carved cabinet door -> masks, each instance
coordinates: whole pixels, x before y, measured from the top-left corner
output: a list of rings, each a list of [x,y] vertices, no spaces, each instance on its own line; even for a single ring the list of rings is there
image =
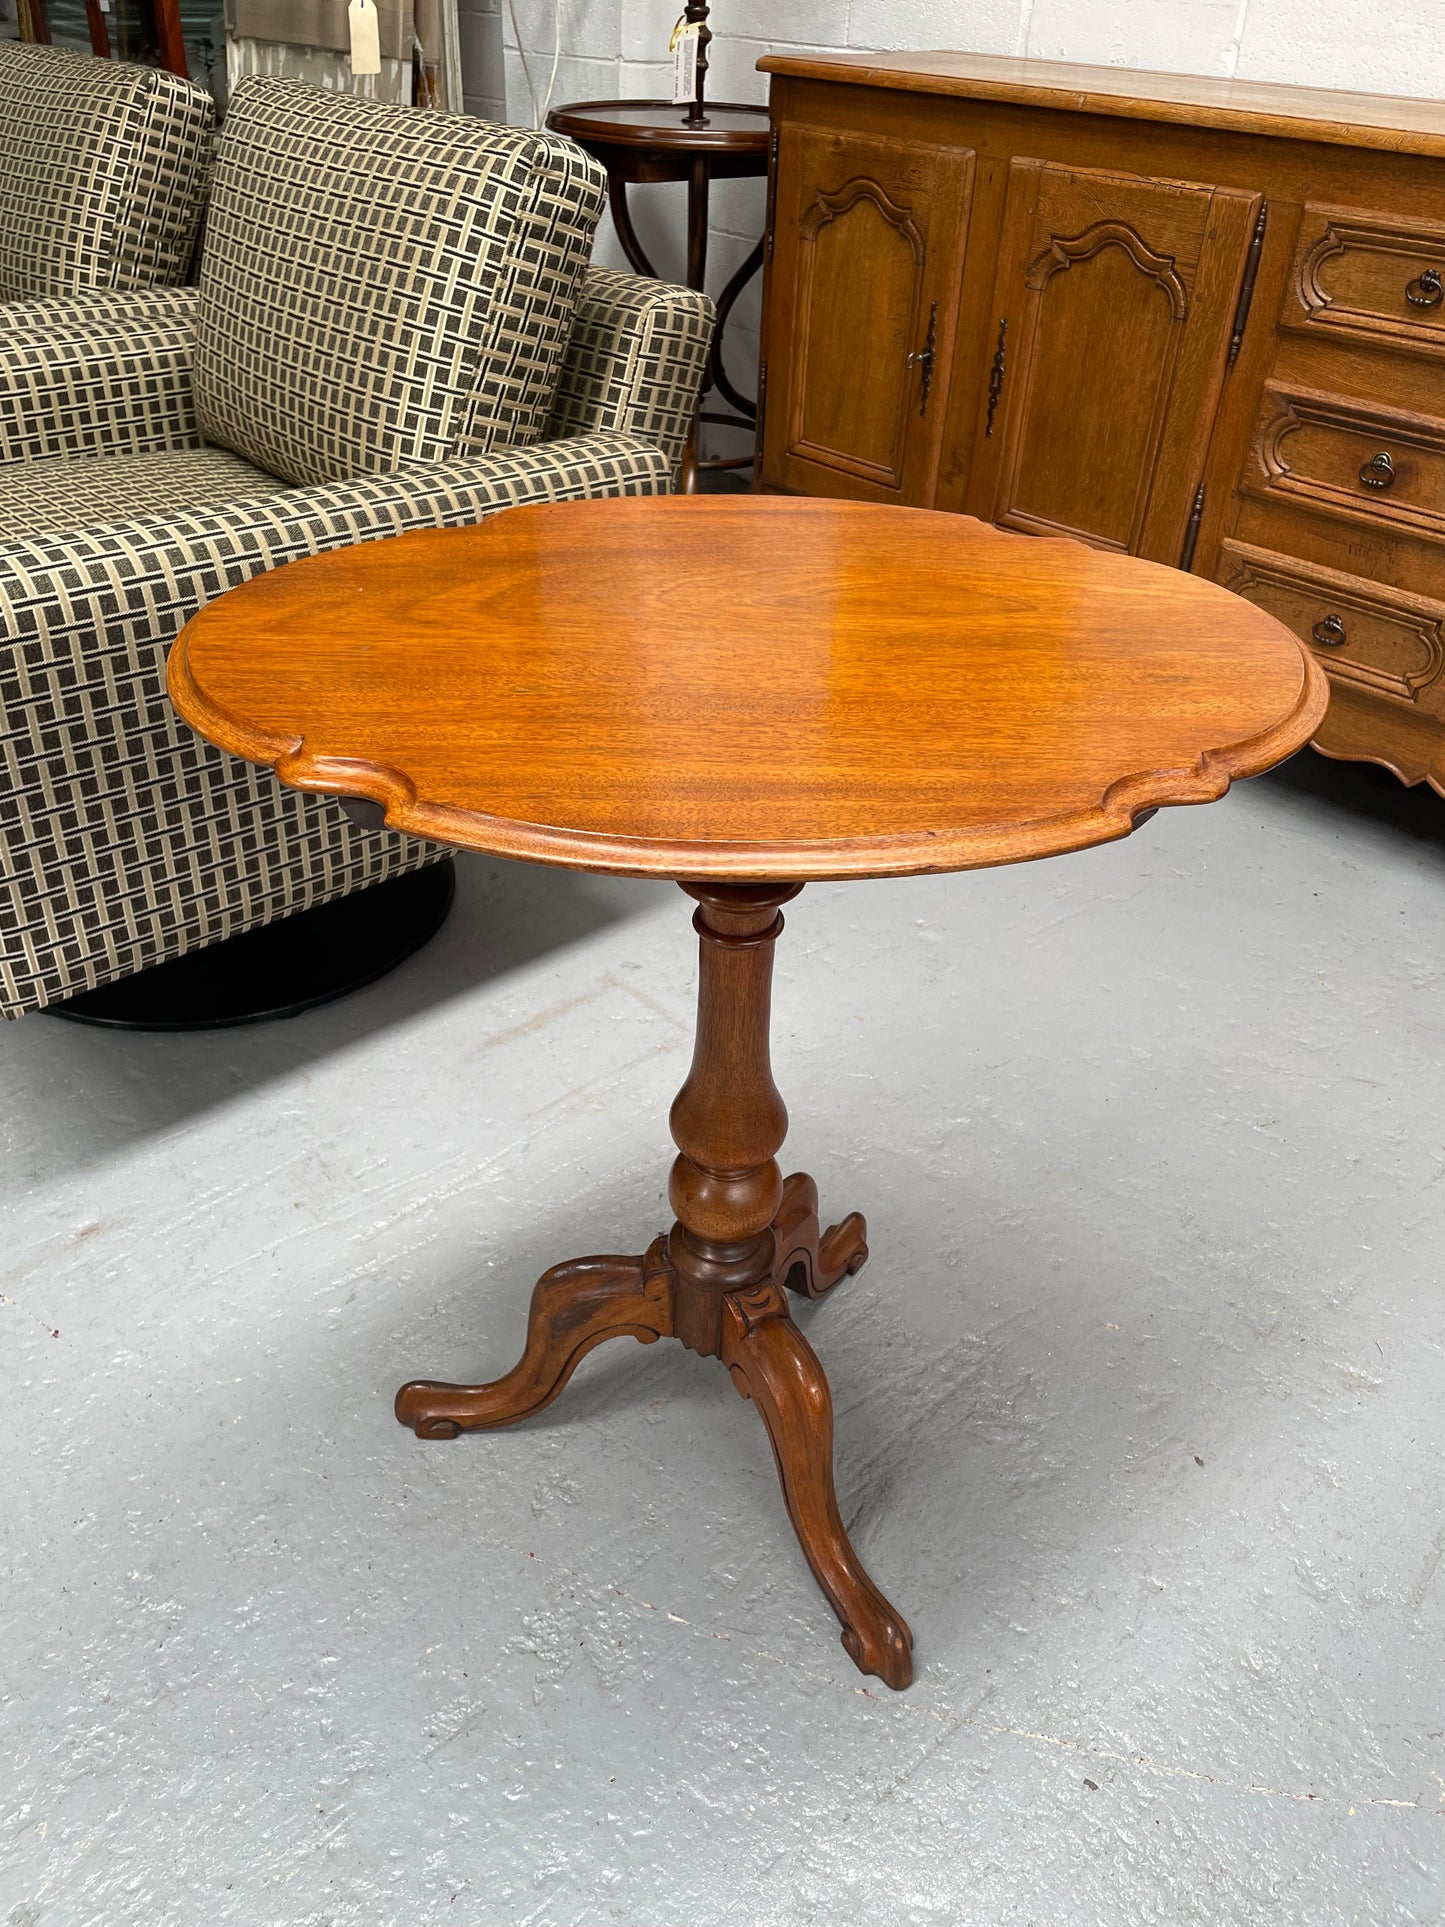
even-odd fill
[[[973,454],[966,506],[980,517],[1029,533],[1073,535],[1102,547],[1177,565],[1186,559],[1211,428],[1230,357],[1235,320],[1263,202],[1249,192],[1015,159],[1011,165],[995,283],[986,401]]]
[[[765,394],[762,477],[764,485],[796,492],[927,506],[932,500],[944,413],[943,379],[951,354],[974,167],[973,152],[919,142],[877,139],[794,124],[781,129],[775,181],[774,253],[769,272],[769,335],[763,346]]]

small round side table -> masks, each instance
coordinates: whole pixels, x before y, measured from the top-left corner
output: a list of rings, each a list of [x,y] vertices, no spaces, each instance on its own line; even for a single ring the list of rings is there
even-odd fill
[[[690,122],[687,108],[658,100],[583,101],[556,108],[548,115],[548,128],[575,141],[606,167],[613,220],[626,257],[636,272],[659,279],[633,228],[626,193],[629,184],[684,181],[688,184],[687,286],[702,292],[706,274],[710,183],[714,180],[765,177],[768,171],[769,118],[766,106],[708,102],[702,122]],[[756,423],[757,406],[734,386],[724,368],[721,349],[727,319],[741,291],[763,263],[762,237],[719,295],[717,324],[702,395],[716,390],[737,413],[729,416],[700,409],[698,421],[747,426]],[[696,493],[699,466],[721,469],[748,467],[753,456],[698,463],[695,428],[684,457],[683,493]]]
[[[473,527],[420,531],[296,561],[221,595],[189,622],[168,659],[168,688],[179,712],[212,741],[304,790],[357,799],[393,827],[462,848],[576,869],[673,878],[696,906],[700,994],[693,1066],[671,1109],[673,1223],[641,1253],[587,1256],[552,1267],[536,1284],[522,1359],[503,1377],[477,1385],[414,1379],[397,1393],[397,1418],[427,1440],[510,1424],[545,1409],[589,1350],[613,1338],[669,1339],[724,1365],[767,1429],[793,1528],[857,1667],[900,1689],[913,1677],[912,1634],[852,1547],[833,1483],[833,1403],[821,1362],[791,1315],[788,1295],[830,1295],[868,1259],[866,1221],[855,1211],[826,1226],[812,1177],[780,1168],[788,1114],[769,1067],[770,984],[783,910],[808,880],[919,875],[1055,856],[1125,835],[1163,804],[1203,804],[1304,746],[1324,716],[1328,683],[1313,655],[1273,617],[1201,578],[1065,540],[1026,538],[953,515],[805,497],[605,498],[517,507]]]

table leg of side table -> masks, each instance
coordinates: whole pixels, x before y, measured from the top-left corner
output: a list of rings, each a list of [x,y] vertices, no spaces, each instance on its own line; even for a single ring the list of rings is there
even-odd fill
[[[818,1223],[816,1186],[802,1173],[783,1180],[775,1158],[786,1131],[786,1111],[769,1069],[769,1019],[773,948],[784,923],[779,908],[802,886],[698,884],[683,886],[696,898],[701,967],[697,1038],[691,1071],[671,1110],[671,1126],[679,1151],[668,1186],[677,1221],[641,1258],[595,1256],[554,1267],[534,1288],[524,1356],[508,1375],[484,1386],[413,1381],[397,1393],[396,1416],[421,1436],[435,1439],[511,1423],[541,1410],[558,1395],[585,1353],[611,1336],[674,1337],[702,1356],[719,1357],[759,1413],[769,1434],[789,1515],[813,1573],[843,1626],[842,1643],[860,1669],[901,1690],[912,1680],[912,1633],[866,1572],[843,1527],[833,1483],[832,1398],[820,1362],[790,1315],[785,1286],[820,1298],[868,1257],[864,1220],[855,1213],[824,1232]]]
[[[707,257],[710,173],[708,156],[698,153],[691,160],[688,190],[686,286],[701,293],[705,290]],[[683,494],[694,495],[699,491],[699,410],[710,382],[705,378],[699,395],[689,436],[683,452],[680,487]]]

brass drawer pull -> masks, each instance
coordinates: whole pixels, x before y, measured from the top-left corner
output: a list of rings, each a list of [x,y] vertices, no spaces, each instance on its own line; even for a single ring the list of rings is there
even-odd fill
[[[1440,271],[1430,267],[1408,283],[1405,291],[1407,300],[1414,306],[1429,309],[1437,307],[1445,297],[1445,288]]]
[[[1339,647],[1347,641],[1347,632],[1342,618],[1336,613],[1329,613],[1314,624],[1311,633],[1315,643],[1325,647]]]
[[[1396,480],[1396,471],[1391,457],[1387,451],[1380,451],[1363,464],[1358,472],[1358,479],[1363,486],[1377,490],[1388,490]]]

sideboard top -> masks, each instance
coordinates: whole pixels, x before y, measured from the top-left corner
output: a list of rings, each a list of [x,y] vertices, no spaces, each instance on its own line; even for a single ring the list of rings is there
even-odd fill
[[[1445,103],[1436,100],[1295,87],[1287,85],[938,50],[929,52],[769,55],[757,62],[762,71],[789,77],[1210,127],[1290,139],[1318,141],[1445,158]]]

